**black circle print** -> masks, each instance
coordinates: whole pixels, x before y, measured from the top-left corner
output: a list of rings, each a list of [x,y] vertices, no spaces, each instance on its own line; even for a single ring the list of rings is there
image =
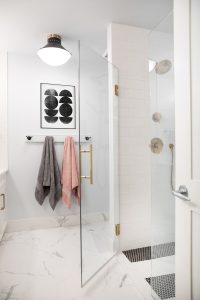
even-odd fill
[[[68,90],[62,90],[59,95],[60,96],[72,97],[72,95],[70,91]]]
[[[58,96],[58,94],[56,90],[52,89],[47,89],[44,94],[45,95],[54,96]]]
[[[55,123],[58,119],[58,117],[46,116],[44,117],[47,122],[50,123]]]
[[[44,111],[46,115],[44,118],[48,123],[55,123],[58,121],[58,117],[55,116],[58,114],[58,109],[59,111],[61,116],[59,118],[60,122],[64,124],[68,124],[72,122],[73,118],[71,116],[73,112],[73,109],[71,105],[73,103],[71,97],[72,97],[72,93],[68,90],[67,89],[63,89],[59,94],[60,99],[58,105],[58,98],[57,100],[58,92],[54,89],[47,89],[43,95],[47,96],[44,101],[45,106]]]
[[[55,109],[58,105],[58,101],[56,97],[52,96],[47,96],[45,99],[45,106],[49,109]]]
[[[62,104],[59,109],[61,115],[65,117],[69,117],[72,113],[72,107],[68,104]]]
[[[63,103],[66,104],[71,103],[72,105],[72,100],[68,97],[65,96],[61,98],[59,102],[59,103]]]
[[[60,121],[65,124],[69,124],[72,120],[74,118],[70,117],[60,117]]]
[[[52,117],[56,115],[58,112],[58,110],[54,110],[44,109],[45,113],[49,116],[53,116]]]

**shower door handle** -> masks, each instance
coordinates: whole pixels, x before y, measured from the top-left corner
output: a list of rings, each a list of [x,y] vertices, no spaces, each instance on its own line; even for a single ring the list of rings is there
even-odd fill
[[[172,194],[176,197],[177,197],[182,200],[187,201],[191,201],[191,200],[188,196],[188,191],[186,186],[182,185],[180,185],[178,191],[172,191]]]
[[[93,158],[92,160],[93,154],[93,148],[91,143],[90,146],[89,150],[85,149],[83,150],[80,144],[80,169],[81,179],[89,179],[91,185],[92,183],[93,185]],[[90,171],[89,176],[86,175],[82,175],[81,172],[81,157],[82,153],[89,153],[90,155]]]

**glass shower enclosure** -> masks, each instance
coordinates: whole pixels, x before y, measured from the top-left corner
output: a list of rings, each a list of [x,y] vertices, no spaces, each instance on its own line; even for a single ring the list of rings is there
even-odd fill
[[[119,219],[118,170],[118,97],[117,93],[118,77],[118,69],[112,65],[105,59],[81,43],[79,45],[80,64],[79,69],[79,80],[80,84],[79,89],[79,135],[80,170],[81,192],[81,215],[80,219],[81,227],[81,278],[83,287],[118,251],[119,247],[118,227]],[[82,135],[88,138],[87,143],[81,144]]]
[[[150,143],[151,157],[151,217],[152,221],[151,267],[151,278],[148,279],[152,289],[152,295],[154,299],[175,298],[175,272],[174,268],[175,246],[175,201],[172,192],[174,185],[174,155],[175,139],[174,110],[175,106],[174,99],[174,85],[173,62],[173,13],[170,13],[155,29],[150,32],[148,37],[149,45],[149,72],[150,92],[151,114],[151,139]]]

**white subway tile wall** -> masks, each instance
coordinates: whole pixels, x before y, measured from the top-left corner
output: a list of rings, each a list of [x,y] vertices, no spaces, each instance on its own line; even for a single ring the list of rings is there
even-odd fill
[[[119,68],[119,84],[120,88],[119,109],[119,135],[120,175],[120,212],[121,234],[120,241],[122,250],[126,250],[150,245],[151,233],[150,221],[151,207],[150,182],[150,153],[149,149],[150,137],[150,108],[149,89],[148,84],[149,80],[148,75],[148,51],[147,30],[139,28],[118,24],[111,24],[109,28],[109,37],[108,42],[113,43],[108,57],[111,62]]]

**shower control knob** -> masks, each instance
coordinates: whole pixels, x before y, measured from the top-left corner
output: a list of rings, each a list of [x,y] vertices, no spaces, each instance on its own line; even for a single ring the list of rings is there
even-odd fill
[[[178,190],[176,191],[172,191],[172,194],[176,197],[185,201],[191,201],[191,200],[188,196],[188,190],[186,186],[184,185],[180,185]]]

